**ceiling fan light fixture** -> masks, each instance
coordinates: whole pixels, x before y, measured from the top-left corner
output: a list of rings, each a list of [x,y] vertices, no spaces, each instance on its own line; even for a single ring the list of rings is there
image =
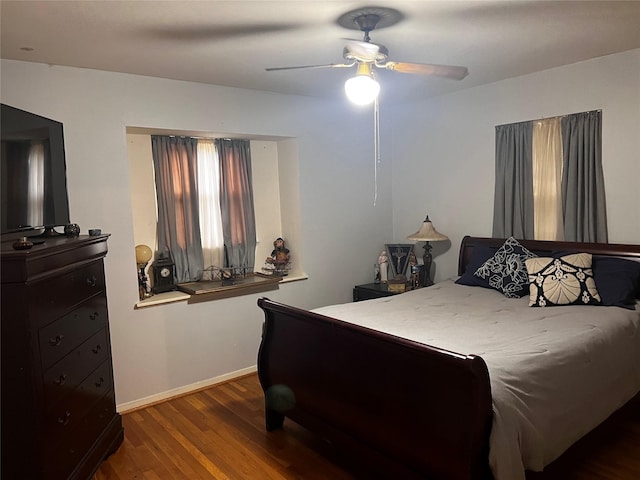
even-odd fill
[[[372,77],[370,65],[365,63],[359,63],[356,75],[345,82],[345,93],[350,101],[358,105],[367,105],[372,103],[378,96],[380,89],[379,83]]]

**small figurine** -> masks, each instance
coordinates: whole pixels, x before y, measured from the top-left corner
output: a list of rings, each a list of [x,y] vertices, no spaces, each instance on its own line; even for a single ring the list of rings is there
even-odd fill
[[[378,258],[378,263],[380,267],[380,275],[382,283],[388,283],[388,265],[389,259],[386,250],[382,250]]]
[[[68,224],[64,226],[64,233],[67,238],[75,238],[79,236],[80,234],[80,228],[78,224]]]
[[[266,258],[266,264],[274,266],[273,275],[286,276],[287,274],[287,270],[290,269],[290,258],[289,249],[286,248],[283,238],[279,237],[273,242],[274,249],[271,253],[271,256]]]
[[[417,259],[413,251],[411,251],[408,258],[408,262],[410,271],[410,283],[412,289],[418,288],[419,284],[419,277],[420,267],[418,264]]]
[[[381,279],[380,266],[378,263],[375,263],[374,266],[374,282],[375,284],[379,284],[381,283]]]

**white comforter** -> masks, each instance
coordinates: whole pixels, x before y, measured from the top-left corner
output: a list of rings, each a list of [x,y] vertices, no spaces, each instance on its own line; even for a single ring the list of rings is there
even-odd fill
[[[600,423],[640,391],[640,305],[634,311],[615,307],[577,306],[549,307],[528,307],[528,297],[510,300],[495,290],[458,285],[449,279],[436,285],[399,295],[361,302],[318,308],[316,312],[353,323],[463,354],[476,354],[484,359],[488,367],[491,383],[494,416],[490,442],[490,465],[496,480],[517,480],[525,478],[524,469],[540,471],[581,437]]]

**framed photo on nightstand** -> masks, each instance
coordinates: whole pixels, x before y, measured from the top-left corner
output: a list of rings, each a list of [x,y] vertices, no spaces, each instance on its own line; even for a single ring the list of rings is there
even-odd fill
[[[406,272],[410,255],[413,250],[413,244],[385,244],[392,270],[393,276],[395,279],[401,275],[406,278]]]

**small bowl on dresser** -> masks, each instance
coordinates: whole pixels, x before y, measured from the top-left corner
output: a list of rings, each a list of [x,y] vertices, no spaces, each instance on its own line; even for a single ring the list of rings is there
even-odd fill
[[[34,244],[26,237],[21,237],[21,238],[15,241],[12,245],[15,250],[27,250],[32,248]]]

